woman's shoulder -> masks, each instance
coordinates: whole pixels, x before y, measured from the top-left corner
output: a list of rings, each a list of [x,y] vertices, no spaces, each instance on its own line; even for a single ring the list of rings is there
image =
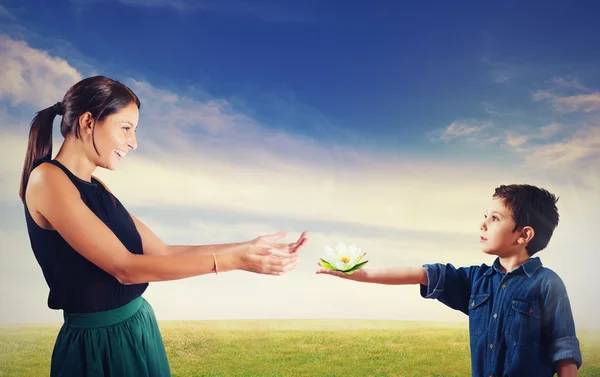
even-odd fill
[[[69,185],[74,188],[70,179],[61,168],[49,162],[43,162],[32,170],[28,179],[27,186],[27,191],[37,191],[41,189],[46,190],[51,189],[68,190]]]

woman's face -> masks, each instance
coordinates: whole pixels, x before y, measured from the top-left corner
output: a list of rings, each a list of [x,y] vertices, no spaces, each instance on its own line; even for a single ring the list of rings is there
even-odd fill
[[[138,124],[139,116],[139,111],[135,103],[130,103],[129,105],[105,118],[102,122],[97,123],[94,132],[94,139],[98,153],[96,153],[91,136],[91,132],[86,132],[86,149],[91,160],[95,162],[96,166],[105,168],[111,170],[115,170],[128,152],[137,149],[137,141],[135,133]]]

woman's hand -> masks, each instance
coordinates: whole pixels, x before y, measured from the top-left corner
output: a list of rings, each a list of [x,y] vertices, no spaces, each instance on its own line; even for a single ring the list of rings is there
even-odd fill
[[[307,241],[307,232],[303,232],[297,241],[293,243],[285,244],[277,243],[276,241],[285,237],[285,232],[280,232],[275,234],[260,236],[253,240],[246,243],[242,252],[238,255],[239,267],[238,269],[261,274],[272,275],[281,275],[295,269],[299,259],[297,253]]]

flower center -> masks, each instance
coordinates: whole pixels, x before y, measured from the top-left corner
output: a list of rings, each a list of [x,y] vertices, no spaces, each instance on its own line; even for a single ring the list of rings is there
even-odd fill
[[[343,256],[342,255],[341,260],[344,263],[348,263],[350,260],[351,259],[347,256]]]

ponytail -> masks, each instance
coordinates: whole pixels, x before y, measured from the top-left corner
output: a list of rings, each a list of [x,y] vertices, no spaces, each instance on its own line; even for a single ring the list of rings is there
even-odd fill
[[[25,194],[31,171],[41,163],[50,160],[52,156],[52,138],[54,118],[58,115],[63,115],[63,105],[59,102],[56,104],[38,112],[32,121],[29,134],[28,144],[23,167],[19,195],[23,203],[25,202]]]

